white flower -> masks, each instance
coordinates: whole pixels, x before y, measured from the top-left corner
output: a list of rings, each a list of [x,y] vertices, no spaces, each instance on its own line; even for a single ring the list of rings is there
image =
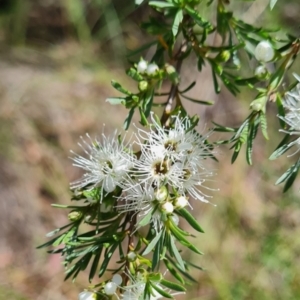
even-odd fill
[[[137,65],[137,70],[139,73],[143,73],[147,70],[148,64],[148,62],[142,59],[141,59]]]
[[[275,54],[273,47],[269,41],[261,41],[256,47],[254,52],[255,56],[256,59],[263,62],[268,62],[272,60]]]
[[[126,175],[133,166],[134,156],[132,155],[125,149],[129,145],[124,145],[123,141],[119,142],[116,131],[112,136],[106,137],[103,133],[101,142],[97,140],[93,141],[89,135],[86,135],[89,140],[89,144],[82,138],[83,145],[79,143],[79,146],[83,149],[87,156],[86,158],[73,152],[76,156],[70,159],[74,161],[73,165],[83,169],[86,171],[82,178],[70,184],[72,189],[82,188],[88,185],[91,188],[101,186],[107,193],[114,191],[115,187],[120,185]],[[129,146],[129,151],[131,150]]]
[[[151,76],[156,74],[158,72],[159,68],[155,63],[152,63],[148,65],[146,71],[147,75]]]
[[[180,176],[182,178],[183,172],[178,163],[174,163],[162,152],[152,149],[148,152],[147,148],[142,148],[142,153],[139,160],[135,163],[136,175],[137,178],[140,183],[149,182],[150,185],[159,188],[164,185],[169,184],[175,187],[179,187]]]
[[[186,195],[187,194],[191,196],[195,199],[204,202],[208,203],[209,201],[206,199],[212,197],[207,195],[202,191],[203,187],[205,189],[212,190],[204,185],[206,178],[211,176],[214,174],[213,173],[204,169],[204,170],[200,171],[199,169],[195,169],[193,165],[191,163],[187,163],[183,166],[184,174],[184,175],[181,182],[181,187],[179,190],[180,194]]]
[[[81,292],[78,296],[78,300],[96,300],[97,296],[97,294],[92,292],[84,291],[85,292]]]
[[[290,126],[292,130],[296,130],[289,134],[300,134],[300,78],[298,75],[294,74],[295,77],[299,82],[295,88],[290,91],[286,93],[285,98],[283,102],[283,105],[287,111],[287,113],[284,117],[280,117],[284,122]]]

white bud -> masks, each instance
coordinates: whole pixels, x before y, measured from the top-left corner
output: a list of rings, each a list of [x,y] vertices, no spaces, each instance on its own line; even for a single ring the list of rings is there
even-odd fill
[[[166,187],[164,186],[163,186],[157,190],[156,193],[156,200],[158,200],[160,202],[165,201],[167,199],[168,195],[168,191]]]
[[[137,65],[137,70],[139,73],[143,73],[147,70],[148,64],[145,60],[141,59]]]
[[[175,202],[175,206],[178,208],[182,208],[188,205],[188,199],[186,198],[187,197],[181,196],[177,198],[176,198]]]
[[[258,61],[267,62],[271,61],[273,58],[275,53],[273,48],[269,41],[261,41],[256,47],[254,52],[255,54],[255,56]]]
[[[106,295],[111,295],[115,294],[117,288],[117,284],[113,282],[107,282],[104,287],[104,291]]]
[[[117,274],[115,274],[112,278],[112,283],[113,281],[116,285],[120,286],[123,280],[122,279],[121,275]]]
[[[97,296],[96,293],[84,291],[85,292],[81,292],[78,297],[78,300],[96,300]]]
[[[255,70],[255,76],[259,78],[264,78],[267,74],[268,73],[266,68],[263,66],[262,65],[258,66]]]
[[[174,211],[174,207],[172,203],[171,202],[167,202],[162,205],[162,209],[168,214],[170,214]]]
[[[175,225],[178,226],[179,222],[179,218],[177,214],[172,214],[171,217]]]
[[[127,256],[128,260],[132,262],[136,260],[137,256],[135,252],[131,251],[127,254]]]
[[[147,75],[152,76],[150,75],[155,75],[156,73],[159,69],[157,65],[153,63],[151,64],[149,64],[146,71]]]

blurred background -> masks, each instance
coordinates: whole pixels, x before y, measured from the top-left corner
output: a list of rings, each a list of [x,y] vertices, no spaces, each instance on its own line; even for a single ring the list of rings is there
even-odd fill
[[[117,95],[110,85],[110,79],[116,79],[130,88],[136,88],[123,71],[129,65],[124,56],[127,51],[138,47],[149,39],[137,26],[148,13],[143,7],[135,11],[134,1],[114,0],[0,0],[0,300],[55,300],[76,299],[79,292],[88,285],[87,276],[80,276],[76,282],[63,282],[64,272],[59,255],[48,255],[45,249],[35,250],[36,246],[46,241],[45,234],[67,222],[67,211],[51,208],[50,203],[70,203],[69,182],[80,176],[79,171],[72,167],[69,150],[80,151],[77,143],[79,136],[88,132],[93,136],[101,134],[105,123],[105,133],[121,127],[127,112],[124,107],[108,105],[105,101],[106,97]],[[300,299],[300,219],[299,182],[286,194],[282,194],[282,187],[274,186],[274,182],[292,163],[293,159],[284,157],[274,162],[267,159],[284,135],[278,133],[279,126],[275,111],[270,104],[269,113],[269,135],[273,137],[269,143],[259,135],[254,146],[254,166],[247,166],[244,157],[239,157],[234,165],[230,164],[231,152],[225,147],[218,147],[220,163],[212,166],[218,171],[213,185],[221,190],[214,193],[213,203],[218,206],[194,204],[194,211],[206,233],[198,237],[195,243],[206,254],[200,258],[192,256],[193,261],[206,269],[202,272],[192,272],[199,283],[188,288],[188,294],[180,299],[203,299],[207,300],[228,299]],[[209,108],[185,103],[187,110],[200,115],[202,127],[211,128],[211,119],[230,126],[238,125],[248,114],[253,95],[245,91],[235,99],[224,89],[220,95],[215,96],[208,69],[199,75],[196,71],[195,62],[191,58],[182,70],[183,85],[197,79],[199,85],[190,93],[200,99],[215,100],[215,105]],[[298,0],[280,0],[271,14],[268,7],[269,0],[260,0],[253,3],[242,3],[235,0],[239,15],[245,20],[299,35],[300,4]],[[299,72],[299,63],[292,68]],[[222,138],[216,132],[213,139]]]

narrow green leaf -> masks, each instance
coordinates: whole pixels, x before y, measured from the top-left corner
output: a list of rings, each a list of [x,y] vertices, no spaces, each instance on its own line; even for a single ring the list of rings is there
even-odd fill
[[[115,97],[109,97],[111,98],[107,98],[106,101],[107,102],[108,102],[112,105],[118,105],[120,104],[125,105],[126,102],[124,98],[118,97],[119,98]]]
[[[290,176],[288,178],[284,187],[283,191],[284,193],[291,187],[295,180],[298,174],[298,173],[300,166],[300,160],[298,160],[298,161],[295,165],[295,167],[292,172]]]
[[[185,208],[181,208],[183,209],[178,210],[178,212],[181,216],[185,218],[188,223],[196,230],[199,232],[204,233],[203,229],[201,227],[198,223],[198,221],[194,218],[190,212],[188,212]]]
[[[121,84],[113,80],[112,79],[111,83],[114,88],[120,92],[127,95],[130,95],[133,94],[126,89],[121,86]]]
[[[272,10],[276,4],[277,2],[277,0],[270,0],[270,9]]]
[[[269,140],[269,137],[267,131],[267,121],[266,116],[262,111],[260,114],[260,122],[262,133],[266,140]]]
[[[138,82],[143,80],[143,76],[139,74],[135,68],[131,68],[125,72],[127,73],[126,74],[136,81],[138,81]]]
[[[159,286],[155,283],[152,283],[150,280],[150,283],[153,289],[155,290],[161,295],[166,298],[170,299],[174,299],[173,296],[162,289],[158,287]]]
[[[116,243],[111,246],[111,247],[106,249],[104,256],[104,259],[102,264],[100,268],[98,276],[100,277],[104,274],[107,269],[108,264],[113,254],[118,246],[118,243]]]
[[[162,1],[151,1],[150,0],[149,5],[152,6],[159,8],[173,8],[176,6],[172,3],[170,3]]]
[[[161,237],[161,236],[163,232],[164,231],[160,231],[149,244],[145,250],[144,251],[142,255],[146,255],[149,254],[156,245]]]
[[[92,280],[97,270],[98,266],[102,251],[103,247],[101,247],[100,246],[99,251],[95,256],[90,270],[89,277],[89,282],[91,283]]]
[[[160,284],[172,290],[173,290],[181,292],[185,292],[187,290],[184,287],[176,283],[163,279],[161,281],[160,279]]]
[[[287,144],[288,140],[290,139],[290,135],[288,134],[286,134],[282,141],[280,143],[277,147],[276,149],[269,158],[271,160],[277,159],[280,156],[290,149],[293,145],[292,143]]]
[[[165,259],[163,260],[166,266],[166,267],[173,276],[173,277],[177,279],[180,283],[185,284],[185,282],[181,275],[179,274],[173,266],[168,260],[169,259]]]
[[[182,94],[186,93],[187,92],[193,88],[196,84],[196,81],[193,81],[189,86],[182,90],[179,90],[179,93]]]
[[[135,111],[135,107],[134,107],[132,108],[131,108],[124,122],[123,128],[125,129],[123,130],[128,130],[129,127],[133,116]]]
[[[221,90],[221,89],[218,82],[216,74],[214,69],[212,67],[212,72],[214,87],[216,93],[219,94]]]
[[[289,178],[293,173],[298,172],[299,164],[300,166],[299,162],[300,160],[298,160],[295,164],[288,169],[276,182],[275,184],[277,185],[283,182]]]
[[[174,36],[174,38],[177,34],[179,30],[180,25],[183,19],[183,11],[180,9],[179,9],[176,14],[172,27],[172,32]]]
[[[205,105],[213,105],[214,103],[215,102],[209,101],[195,99],[184,95],[180,95],[184,98],[194,103]]]
[[[170,243],[172,251],[180,267],[184,272],[185,270],[185,268],[184,263],[180,254],[175,244],[175,240],[173,236],[171,234],[170,237]]]

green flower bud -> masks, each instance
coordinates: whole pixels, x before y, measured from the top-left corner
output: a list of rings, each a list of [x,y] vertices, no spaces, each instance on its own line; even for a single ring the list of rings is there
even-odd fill
[[[260,79],[265,79],[267,78],[269,73],[268,72],[266,68],[263,66],[262,65],[258,66],[255,70],[255,76]]]
[[[216,61],[219,62],[226,62],[230,59],[231,55],[230,51],[226,50],[224,50],[220,52],[216,57]]]
[[[264,95],[263,97],[256,99],[253,101],[252,101],[250,105],[251,109],[258,112],[259,111],[261,111],[265,113],[265,107],[267,98]]]
[[[146,81],[141,81],[138,83],[138,87],[139,91],[143,92],[147,90],[148,88],[148,82]]]
[[[71,211],[68,215],[68,219],[71,221],[76,221],[80,219],[81,219],[82,215],[82,212],[78,211]]]

